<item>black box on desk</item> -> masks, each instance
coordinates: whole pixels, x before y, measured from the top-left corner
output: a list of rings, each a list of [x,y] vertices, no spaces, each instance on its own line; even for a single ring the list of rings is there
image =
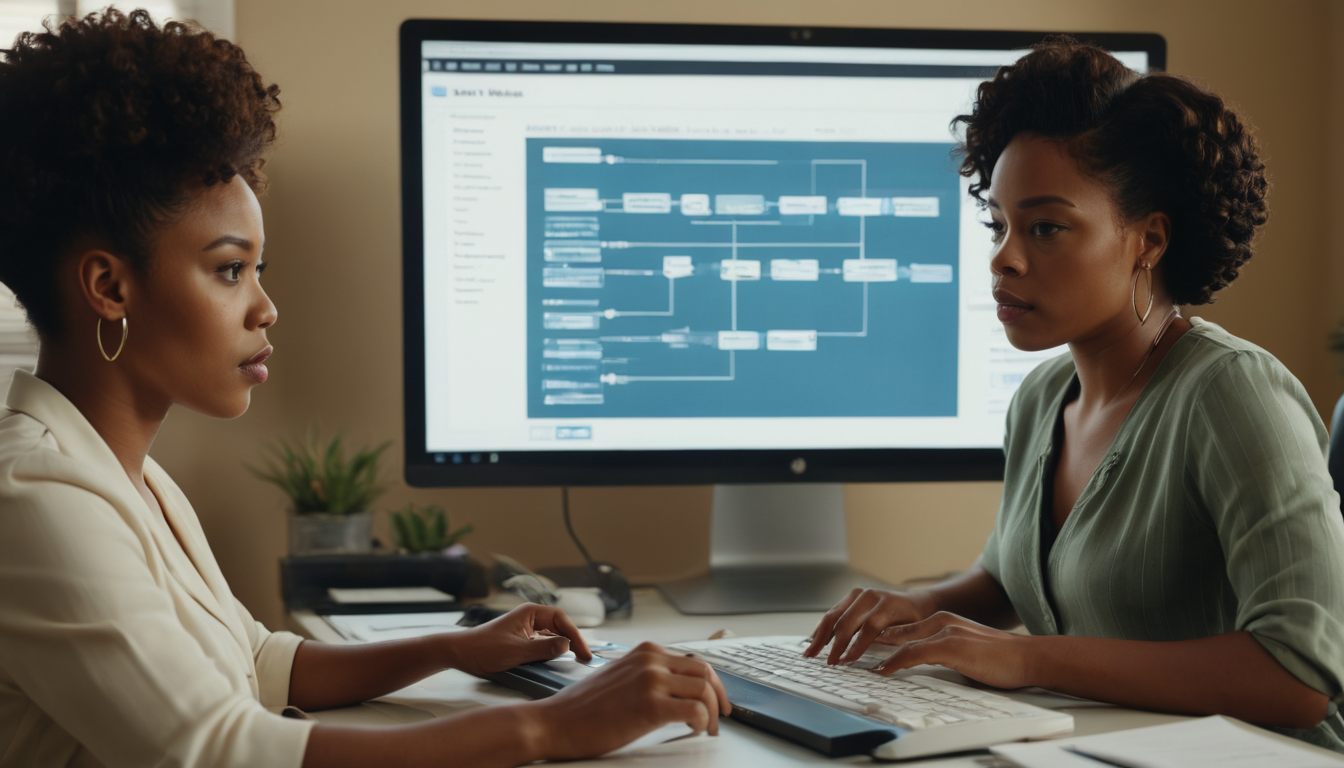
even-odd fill
[[[389,554],[385,555],[336,555],[289,557],[281,560],[282,596],[289,610],[308,609],[320,614],[381,613],[404,613],[460,610],[458,601],[465,597],[483,597],[489,594],[483,566],[468,557],[454,557]],[[336,588],[367,589],[368,588],[432,587],[453,596],[455,601],[400,603],[337,603],[331,599],[327,589]]]

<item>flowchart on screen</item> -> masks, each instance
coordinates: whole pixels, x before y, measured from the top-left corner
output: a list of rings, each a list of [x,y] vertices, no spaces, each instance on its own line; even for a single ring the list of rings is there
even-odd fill
[[[535,337],[533,413],[590,411],[594,415],[766,415],[784,406],[773,390],[793,389],[794,406],[823,415],[853,411],[839,402],[868,392],[901,400],[902,385],[924,377],[955,387],[956,261],[955,176],[930,159],[945,156],[945,145],[848,145],[837,143],[624,140],[585,143],[536,141],[529,154],[529,312]],[[864,413],[945,412],[947,396],[923,397],[911,392],[893,409],[874,402]],[[911,364],[923,370],[912,378]]]

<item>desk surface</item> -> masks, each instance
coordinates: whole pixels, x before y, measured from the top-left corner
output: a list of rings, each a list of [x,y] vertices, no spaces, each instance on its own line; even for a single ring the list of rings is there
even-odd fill
[[[834,760],[732,721],[725,721],[718,738],[700,737],[646,747],[600,760],[567,763],[572,766],[694,765],[707,767],[774,766],[875,762],[864,755]],[[662,644],[705,639],[718,630],[730,630],[738,636],[809,634],[819,619],[820,613],[763,614],[727,616],[686,616],[679,613],[653,589],[636,589],[633,618],[611,620],[602,626],[584,633],[593,638],[628,645],[650,640]],[[522,694],[453,670],[434,675],[394,695],[399,703],[372,701],[356,707],[313,713],[320,722],[348,725],[386,725],[413,722],[482,706],[526,700]],[[1111,707],[1089,707],[1066,710],[1075,717],[1075,734],[1079,736],[1173,722],[1183,717]],[[300,611],[289,614],[290,628],[308,638],[333,643],[346,642],[324,620],[308,611]],[[935,758],[901,765],[940,766],[944,768],[981,768],[1007,764],[981,753],[949,758]]]

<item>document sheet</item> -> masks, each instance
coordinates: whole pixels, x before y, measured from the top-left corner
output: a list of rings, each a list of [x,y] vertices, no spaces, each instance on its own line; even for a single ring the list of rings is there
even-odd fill
[[[1050,743],[1005,744],[991,748],[992,752],[1026,768],[1068,768],[1109,764],[1134,768],[1297,768],[1337,768],[1344,764],[1344,756],[1330,755],[1267,733],[1239,726],[1225,718],[1216,716],[1199,719],[1085,737]]]

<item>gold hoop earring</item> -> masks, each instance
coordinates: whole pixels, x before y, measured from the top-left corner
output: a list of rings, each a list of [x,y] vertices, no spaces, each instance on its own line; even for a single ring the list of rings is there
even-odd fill
[[[1149,301],[1146,309],[1141,315],[1137,309],[1136,296],[1138,279],[1140,274],[1136,274],[1132,288],[1131,303],[1141,325],[1144,324],[1151,311],[1153,303],[1154,297],[1152,289],[1152,279],[1151,266],[1146,263],[1142,265],[1142,273],[1146,273],[1148,278],[1147,282],[1149,293]]]
[[[127,317],[123,317],[121,321],[122,329],[121,341],[115,353],[111,357],[106,353],[101,336],[101,316],[97,322],[97,339],[98,347],[104,358],[109,362],[113,362],[119,357],[123,350],[125,345],[128,333]]]

